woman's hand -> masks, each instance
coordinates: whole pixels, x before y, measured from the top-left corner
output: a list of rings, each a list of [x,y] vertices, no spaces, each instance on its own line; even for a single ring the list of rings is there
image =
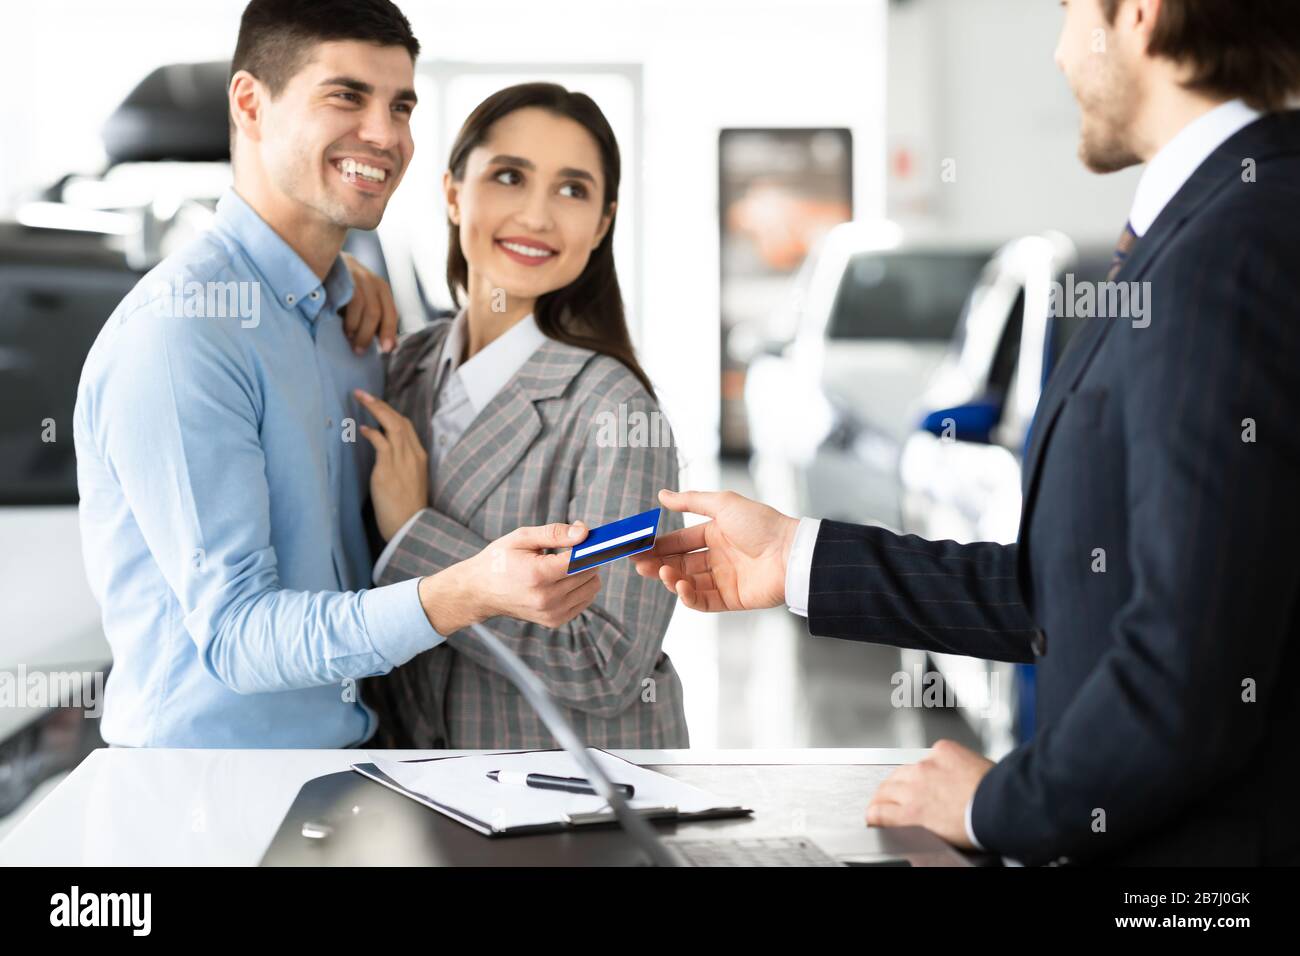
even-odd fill
[[[568,575],[569,548],[581,542],[589,531],[580,521],[571,525],[560,523],[537,527],[522,527],[488,544],[476,555],[421,580],[419,588],[421,602],[433,627],[443,636],[492,617],[506,616],[552,628],[562,627],[587,608],[600,590],[601,582],[595,569]],[[549,549],[567,549],[555,554],[544,553]]]
[[[360,432],[376,449],[376,462],[371,474],[370,490],[378,527],[385,541],[390,540],[412,516],[428,505],[428,457],[411,422],[385,402],[357,388],[354,393],[367,409],[380,423],[382,431],[361,424]]]
[[[354,283],[354,293],[344,311],[344,331],[357,355],[364,354],[377,334],[382,352],[392,351],[396,343],[399,319],[390,287],[386,281],[368,269],[352,256],[344,251],[342,257]]]

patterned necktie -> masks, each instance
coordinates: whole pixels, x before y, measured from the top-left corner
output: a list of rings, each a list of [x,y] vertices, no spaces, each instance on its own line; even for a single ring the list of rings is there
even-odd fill
[[[1107,281],[1113,281],[1123,266],[1138,238],[1131,225],[1127,223],[1116,247],[1111,267],[1107,276]]]

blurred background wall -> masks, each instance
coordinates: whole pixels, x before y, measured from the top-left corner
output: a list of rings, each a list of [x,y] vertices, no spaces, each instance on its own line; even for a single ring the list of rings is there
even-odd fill
[[[1113,245],[1125,224],[1138,173],[1135,169],[1102,178],[1087,172],[1077,160],[1078,109],[1052,58],[1062,17],[1058,4],[1033,0],[906,0],[888,5],[887,141],[890,153],[889,214],[903,223],[938,227],[951,238],[968,237],[1000,241],[1011,236],[1052,228],[1065,232],[1078,243]],[[911,152],[914,175],[904,177],[898,163],[900,150]],[[941,180],[942,163],[949,158],[956,162],[956,182]]]

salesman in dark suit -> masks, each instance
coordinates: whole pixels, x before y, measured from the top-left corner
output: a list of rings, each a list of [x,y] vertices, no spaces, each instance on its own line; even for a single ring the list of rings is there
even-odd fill
[[[997,763],[945,740],[921,763],[899,769],[877,792],[866,813],[872,826],[923,825],[959,846],[980,846],[1020,863],[1089,862],[1239,864],[1300,862],[1300,695],[1293,685],[1300,672],[1300,112],[1282,109],[1300,85],[1300,5],[1272,0],[1070,0],[1056,57],[1083,109],[1081,159],[1097,173],[1147,163],[1116,257],[1113,281],[1145,284],[1146,313],[1085,321],[1042,396],[1024,462],[1022,515],[1017,544],[935,542],[835,521],[797,520],[732,493],[662,493],[664,505],[713,518],[668,536],[637,562],[640,573],[657,576],[691,608],[714,611],[787,605],[807,616],[810,633],[1038,665],[1038,724],[1034,737]]]

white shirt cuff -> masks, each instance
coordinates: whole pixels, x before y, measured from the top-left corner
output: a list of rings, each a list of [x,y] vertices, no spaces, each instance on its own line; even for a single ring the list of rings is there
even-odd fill
[[[424,509],[411,516],[389,541],[376,562],[372,575],[372,582],[378,584],[383,573],[396,550],[397,545],[414,524]]]
[[[972,822],[974,797],[972,797],[967,803],[965,811],[965,830],[968,839],[975,848],[984,852],[985,849],[975,835]]]
[[[790,611],[802,617],[807,617],[808,611],[809,585],[813,553],[820,526],[821,519],[801,518],[795,535],[786,569],[785,590],[785,600]]]

